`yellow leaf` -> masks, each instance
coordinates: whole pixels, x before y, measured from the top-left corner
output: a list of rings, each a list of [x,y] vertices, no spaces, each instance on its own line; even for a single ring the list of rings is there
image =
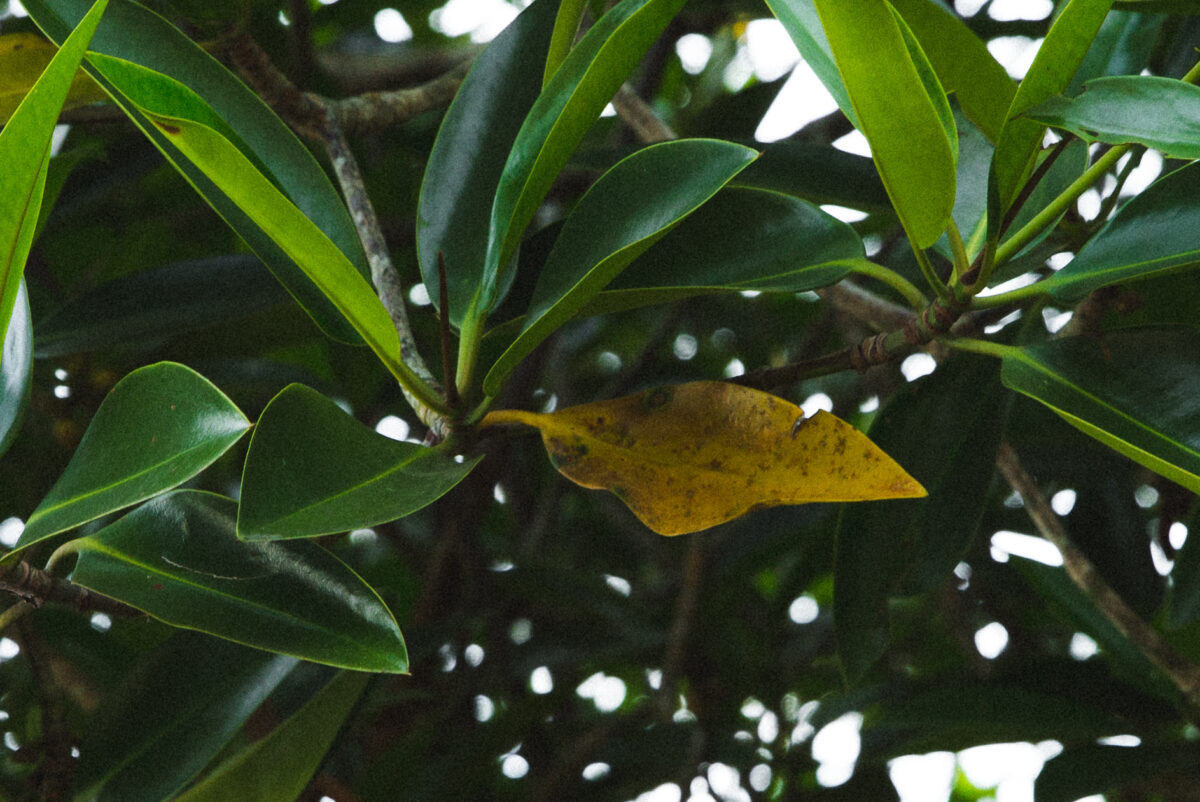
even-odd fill
[[[57,51],[53,44],[35,35],[26,32],[0,36],[0,125],[8,121],[25,96],[37,81]],[[73,80],[64,109],[72,108],[107,99],[107,94],[81,69]]]
[[[650,528],[663,536],[694,532],[728,521],[756,508],[788,504],[924,497],[927,491],[869,439],[836,416],[822,411],[807,420],[799,407],[767,393],[723,382],[695,382],[544,414],[512,410],[495,411],[484,417],[481,426],[515,423],[538,427],[552,462],[561,473],[579,485],[613,491]]]

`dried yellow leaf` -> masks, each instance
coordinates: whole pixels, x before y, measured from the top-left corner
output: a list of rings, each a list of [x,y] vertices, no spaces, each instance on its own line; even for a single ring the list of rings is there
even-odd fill
[[[33,34],[27,33],[17,33],[0,36],[0,125],[8,121],[25,96],[37,81],[57,51],[53,44]],[[74,78],[63,108],[68,109],[107,99],[107,94],[81,69]]]
[[[483,419],[482,426],[516,423],[538,427],[552,462],[562,474],[581,486],[613,491],[650,528],[663,536],[694,532],[728,521],[756,508],[790,504],[923,497],[927,491],[867,437],[832,414],[820,412],[808,419],[799,407],[767,393],[723,382],[694,382],[543,414],[512,410],[494,411]]]

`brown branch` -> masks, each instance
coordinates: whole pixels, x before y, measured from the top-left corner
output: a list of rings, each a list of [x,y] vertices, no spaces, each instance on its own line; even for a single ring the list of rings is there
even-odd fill
[[[7,565],[0,565],[0,590],[10,593],[35,608],[47,602],[69,606],[81,612],[93,611],[102,612],[115,617],[132,617],[142,615],[141,611],[110,598],[95,593],[81,586],[37,568],[24,561],[20,561]]]
[[[658,695],[659,713],[665,720],[670,720],[675,707],[677,678],[685,659],[687,643],[693,626],[703,583],[704,561],[704,541],[699,533],[690,537],[682,569],[681,588],[677,599],[672,622],[664,652],[660,690]]]
[[[416,87],[380,92],[368,92],[352,97],[337,100],[321,99],[332,109],[344,131],[355,134],[382,130],[407,121],[425,112],[447,106],[453,98],[472,63],[468,60],[433,80]]]
[[[628,83],[624,83],[613,98],[612,103],[619,117],[629,126],[640,141],[647,144],[678,139],[677,135],[632,88]]]
[[[1070,578],[1117,630],[1170,679],[1182,694],[1193,711],[1200,711],[1200,667],[1183,657],[1134,611],[1123,600],[1102,577],[1092,562],[1071,542],[1061,521],[1041,491],[1023,467],[1017,455],[1008,443],[1002,443],[997,454],[997,466],[1011,487],[1023,498],[1027,512],[1039,532],[1059,549],[1063,557],[1065,570]]]

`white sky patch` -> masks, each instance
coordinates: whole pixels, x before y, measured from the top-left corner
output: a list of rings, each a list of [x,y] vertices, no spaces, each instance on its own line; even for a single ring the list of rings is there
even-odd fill
[[[791,621],[797,624],[804,625],[812,622],[816,620],[819,614],[819,605],[815,598],[807,594],[798,597],[790,604],[788,614]]]
[[[681,802],[682,798],[682,791],[678,785],[674,783],[665,783],[655,788],[641,794],[636,798],[635,802]]]
[[[469,34],[472,42],[479,43],[490,41],[514,19],[518,12],[517,8],[502,0],[451,0],[443,6],[430,12],[429,23],[432,29],[449,37],[456,37]]]
[[[604,577],[606,584],[612,589],[622,596],[629,597],[632,590],[632,586],[628,579],[618,576],[605,573]]]
[[[530,767],[528,761],[522,756],[518,754],[509,754],[501,757],[501,770],[504,775],[511,779],[519,779],[525,776],[528,772]]]
[[[531,671],[529,683],[531,689],[535,694],[542,695],[550,693],[554,687],[553,677],[548,667],[544,666],[540,666]]]
[[[1186,541],[1188,536],[1188,528],[1185,524],[1178,522],[1173,522],[1168,531],[1168,538],[1171,545],[1176,549],[1182,548]]]
[[[950,752],[936,752],[922,755],[909,755],[896,758],[888,762],[889,776],[899,795],[901,802],[943,802],[949,798],[956,769],[955,755]]]
[[[851,154],[867,157],[871,157],[872,153],[868,142],[864,134],[857,130],[853,130],[832,142],[832,146],[838,149]]]
[[[388,415],[383,418],[376,424],[375,429],[376,432],[394,440],[403,441],[409,436],[411,429],[410,425],[403,419],[393,415]]]
[[[398,9],[388,7],[378,11],[373,20],[375,32],[381,40],[391,43],[399,43],[413,39],[413,30]]]
[[[1060,270],[1072,261],[1075,255],[1072,251],[1062,251],[1054,254],[1047,258],[1045,262],[1046,266],[1055,271]]]
[[[16,517],[9,517],[0,522],[0,544],[7,548],[12,548],[17,542],[24,529],[24,522],[20,519]]]
[[[834,787],[845,783],[852,776],[855,764],[861,750],[861,739],[860,734],[863,718],[862,714],[857,712],[849,712],[822,727],[812,739],[812,757],[820,764],[816,773],[818,782],[825,787]]]
[[[824,204],[820,206],[821,210],[843,222],[852,223],[864,220],[868,216],[865,212],[855,209],[834,204]]]
[[[1096,743],[1104,745],[1131,748],[1140,746],[1142,742],[1141,738],[1135,735],[1129,734],[1121,734],[1098,739]]]
[[[576,692],[580,697],[591,699],[600,712],[612,712],[619,708],[625,699],[626,695],[626,685],[620,678],[608,676],[601,672],[597,672],[586,679],[577,687]]]
[[[727,363],[723,371],[725,378],[732,378],[743,375],[745,372],[745,368],[744,364],[740,359],[734,358]]]
[[[1035,21],[1045,19],[1053,12],[1053,4],[1048,0],[992,0],[987,11],[988,15],[994,20],[1003,22],[1021,20]]]
[[[1143,509],[1149,509],[1159,502],[1159,492],[1153,487],[1149,485],[1141,485],[1134,490],[1134,499],[1136,504]]]
[[[832,412],[833,408],[833,401],[827,394],[818,392],[807,397],[800,405],[806,417],[810,417],[820,410],[828,412]]]
[[[696,33],[690,33],[682,36],[676,43],[675,50],[685,72],[694,75],[701,73],[707,65],[713,51],[712,41],[706,36]]]
[[[750,21],[746,26],[745,37],[746,46],[755,75],[760,81],[769,82],[777,80],[785,75],[795,67],[800,57],[799,52],[781,23],[776,19],[764,18]]]
[[[1069,654],[1075,659],[1081,661],[1086,660],[1098,653],[1099,649],[1098,645],[1095,640],[1086,634],[1081,632],[1076,632],[1073,635],[1068,648]]]
[[[1042,538],[1006,530],[1000,530],[993,534],[990,541],[992,558],[1000,562],[1006,562],[1009,556],[1017,556],[1036,561],[1049,566],[1061,566],[1063,562],[1062,556],[1056,546]]]
[[[1049,333],[1056,333],[1066,325],[1073,317],[1072,310],[1062,311],[1050,307],[1046,307],[1041,310],[1045,327]]]
[[[597,762],[586,765],[580,774],[584,780],[591,781],[596,781],[608,776],[611,772],[611,765],[601,762]]]
[[[1076,206],[1081,216],[1087,221],[1091,221],[1097,218],[1101,210],[1102,202],[1102,198],[1099,192],[1095,189],[1088,189],[1080,195],[1076,203]]]
[[[1031,65],[1043,41],[1041,38],[1034,40],[1024,36],[1004,36],[994,38],[986,43],[987,49],[1015,80],[1019,80],[1023,78]]]
[[[961,16],[969,18],[975,15],[989,0],[955,0],[954,5],[955,9]]]
[[[425,306],[430,305],[432,301],[425,283],[418,283],[412,287],[409,293],[409,298],[410,302],[417,306]]]
[[[985,326],[983,331],[987,334],[993,334],[1022,318],[1022,310],[1016,309],[1001,318],[994,323]]]
[[[912,381],[934,372],[937,366],[936,362],[931,355],[924,353],[915,353],[902,360],[900,368],[907,381]]]
[[[1122,187],[1120,194],[1122,197],[1135,195],[1141,193],[1161,174],[1163,167],[1163,159],[1160,153],[1154,150],[1147,150],[1136,167],[1131,171]],[[1123,166],[1121,159],[1116,167],[1120,170]],[[1127,153],[1123,160],[1127,160],[1131,157]]]
[[[1008,644],[1009,638],[1007,629],[998,622],[991,622],[975,632],[974,639],[976,648],[985,659],[995,659],[1004,651]]]
[[[1021,800],[1033,801],[1033,781],[1048,758],[1061,750],[1061,744],[1052,741],[1037,745],[1026,742],[982,745],[965,750],[958,754],[959,765],[969,781],[977,788],[997,788],[995,799],[1005,802]]]
[[[760,142],[769,143],[786,138],[810,123],[832,113],[838,108],[836,102],[812,69],[806,62],[801,61],[796,66],[760,122],[755,132],[755,139]]]
[[[1050,500],[1051,506],[1056,513],[1061,516],[1068,515],[1072,510],[1075,504],[1077,497],[1076,491],[1072,489],[1064,489],[1055,493]]]
[[[984,289],[978,293],[978,297],[986,297],[1003,293],[1031,285],[1040,280],[1040,277],[1035,273],[1029,272],[1013,278],[989,288]]]
[[[877,411],[880,406],[880,400],[877,395],[873,395],[860,404],[859,409],[860,413],[868,414]]]

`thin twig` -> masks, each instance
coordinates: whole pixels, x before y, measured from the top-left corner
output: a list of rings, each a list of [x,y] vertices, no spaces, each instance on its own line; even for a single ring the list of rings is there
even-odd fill
[[[419,86],[383,92],[370,92],[338,100],[322,99],[326,105],[332,109],[344,131],[355,134],[379,131],[405,122],[423,113],[447,106],[453,98],[471,65],[472,60],[466,60],[453,69],[433,80]]]
[[[1023,467],[1017,455],[1008,443],[1002,443],[997,454],[997,466],[1011,487],[1023,498],[1027,512],[1040,533],[1057,547],[1063,556],[1065,570],[1070,578],[1117,630],[1163,672],[1180,691],[1193,710],[1200,711],[1200,667],[1183,657],[1125,603],[1104,579],[1090,560],[1071,542],[1061,521],[1041,491]]]
[[[678,138],[676,134],[633,89],[629,84],[624,83],[611,101],[619,117],[629,126],[640,141],[647,144],[672,140]]]
[[[674,711],[677,680],[685,659],[687,643],[691,635],[703,583],[704,561],[704,541],[702,535],[691,535],[682,570],[681,587],[677,600],[664,654],[659,699],[659,712],[662,717],[669,720]]]

